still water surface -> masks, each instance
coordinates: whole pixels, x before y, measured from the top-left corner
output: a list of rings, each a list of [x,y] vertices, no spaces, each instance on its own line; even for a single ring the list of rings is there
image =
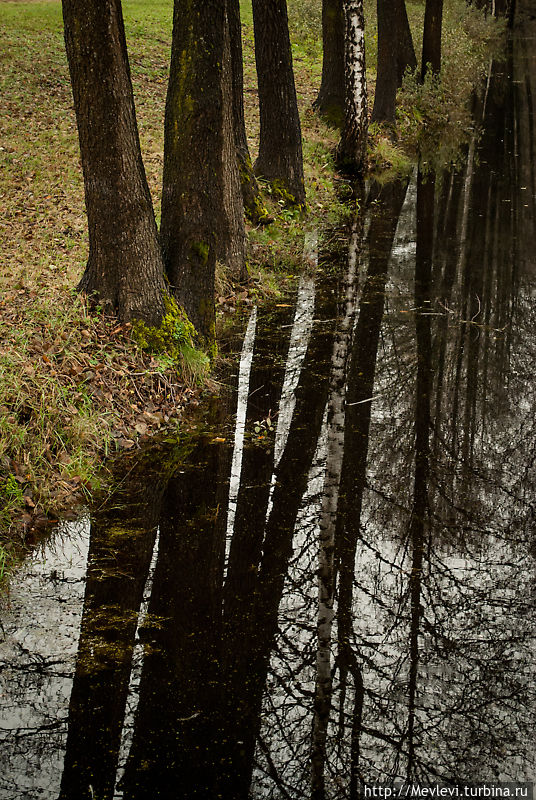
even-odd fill
[[[75,525],[60,527],[43,554],[26,563],[0,613],[0,796],[6,800],[118,798],[333,799],[358,797],[363,782],[533,780],[535,775],[534,585],[536,286],[534,117],[534,21],[516,34],[503,62],[491,64],[485,91],[474,110],[481,131],[469,145],[463,166],[444,174],[417,172],[410,180],[366,187],[361,214],[343,230],[322,233],[318,245],[319,270],[303,277],[289,301],[250,315],[219,398],[175,446],[166,442],[149,458],[131,462],[117,493]],[[314,255],[315,236],[306,245]]]

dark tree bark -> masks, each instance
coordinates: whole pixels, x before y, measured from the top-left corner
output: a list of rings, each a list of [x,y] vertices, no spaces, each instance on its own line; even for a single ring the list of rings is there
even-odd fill
[[[63,0],[64,30],[79,136],[89,231],[89,259],[78,289],[92,296],[108,310],[118,315],[122,320],[141,319],[150,324],[159,324],[164,310],[164,285],[163,266],[152,204],[141,155],[120,0]]]
[[[232,83],[232,101],[234,132],[243,201],[246,214],[251,221],[256,224],[268,221],[269,216],[263,205],[259,187],[254,172],[247,139],[244,110],[243,59],[241,22],[239,0],[227,0],[231,55]]]
[[[359,174],[363,171],[366,159],[367,132],[368,128],[366,70],[365,59],[363,0],[344,0],[344,8],[346,19],[345,65],[345,121],[337,151],[337,161],[340,167],[346,171]]]
[[[400,36],[398,44],[398,55],[397,59],[398,73],[398,88],[402,85],[404,75],[408,67],[412,70],[416,70],[417,66],[417,60],[406,8],[405,0],[395,0],[399,16],[399,32]]]
[[[513,27],[515,12],[516,0],[495,0],[494,6],[495,16],[497,17],[504,16],[507,20],[509,27]]]
[[[343,4],[343,0],[323,0],[322,11],[323,54],[322,77],[319,93],[314,103],[315,110],[330,123],[338,127],[342,127],[344,119],[345,83],[345,22]]]
[[[377,0],[378,45],[377,50],[377,76],[372,121],[394,124],[395,118],[396,95],[398,83],[398,77],[397,58],[399,30],[396,4],[390,0]]]
[[[429,69],[435,74],[439,74],[441,67],[441,46],[442,24],[443,0],[426,0],[423,37],[422,65],[421,70],[421,78],[423,81]]]
[[[374,107],[371,121],[395,123],[396,94],[397,90],[401,85],[404,74],[407,68],[415,69],[417,65],[415,53],[404,0],[377,0],[378,41],[377,76]]]
[[[244,207],[236,143],[233,102],[233,70],[229,26],[226,19],[224,34],[223,85],[223,170],[224,208],[227,219],[219,243],[217,258],[226,265],[230,272],[236,279],[244,281],[248,278],[246,262],[246,235],[244,221]]]
[[[294,79],[286,0],[253,0],[253,13],[260,114],[260,133],[259,154],[255,164],[255,172],[270,182],[275,193],[292,205],[305,206],[305,198],[301,130]]]
[[[232,123],[225,119],[225,98],[230,96],[230,86],[226,89],[224,78],[226,16],[224,0],[207,0],[193,3],[188,0],[175,0],[170,77],[166,102],[161,237],[165,267],[172,291],[184,308],[205,343],[213,343],[215,336],[214,286],[216,259],[222,255],[232,253],[234,245],[233,238],[240,227],[232,211],[238,201],[233,197],[232,176],[224,167],[225,156],[229,154],[231,146],[225,140],[232,128]],[[231,264],[235,272],[241,272],[240,264]]]

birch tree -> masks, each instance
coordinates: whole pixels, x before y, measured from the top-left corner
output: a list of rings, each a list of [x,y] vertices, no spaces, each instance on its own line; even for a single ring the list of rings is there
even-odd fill
[[[332,697],[332,668],[331,657],[335,588],[335,535],[339,496],[339,490],[344,453],[345,389],[352,331],[354,325],[357,302],[358,277],[358,253],[363,233],[363,215],[359,215],[353,226],[350,242],[347,272],[343,280],[345,307],[334,340],[331,361],[330,390],[327,413],[327,429],[326,467],[319,523],[317,647],[313,730],[311,754],[311,800],[325,800],[325,778],[326,744]]]
[[[337,162],[342,169],[358,174],[362,172],[366,161],[366,153],[368,122],[367,113],[367,90],[365,64],[363,0],[344,0],[345,24],[345,117],[341,138],[337,150]]]

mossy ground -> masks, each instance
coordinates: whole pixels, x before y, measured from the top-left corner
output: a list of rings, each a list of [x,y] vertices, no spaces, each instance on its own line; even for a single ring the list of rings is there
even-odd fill
[[[197,392],[188,382],[187,368],[179,375],[173,353],[147,353],[137,345],[129,327],[88,311],[82,299],[74,292],[87,259],[87,234],[77,134],[63,40],[60,0],[0,2],[0,28],[5,52],[0,64],[0,239],[2,262],[0,289],[0,576],[11,558],[13,540],[30,543],[38,524],[95,487],[104,455],[131,447],[176,417]],[[321,77],[321,0],[288,0],[298,100],[302,121],[308,213],[286,208],[284,199],[266,195],[266,205],[274,221],[265,227],[249,228],[251,286],[235,290],[223,273],[218,276],[217,308],[229,315],[261,294],[277,294],[303,265],[304,230],[321,230],[345,212],[337,196],[333,154],[339,134],[311,111]],[[405,164],[422,131],[443,125],[445,117],[464,104],[484,68],[489,31],[476,16],[466,16],[464,0],[446,0],[445,78],[440,91],[421,92],[408,83],[398,125],[398,143],[376,130],[371,140],[371,159],[380,171]],[[163,157],[163,121],[171,39],[172,0],[124,0],[123,5],[142,150],[157,218],[159,214]],[[243,0],[246,120],[253,161],[256,155],[259,130],[251,5]],[[366,0],[368,81],[372,94],[375,81],[375,1]],[[407,2],[417,50],[425,3]],[[468,118],[462,115],[457,128],[464,128]]]

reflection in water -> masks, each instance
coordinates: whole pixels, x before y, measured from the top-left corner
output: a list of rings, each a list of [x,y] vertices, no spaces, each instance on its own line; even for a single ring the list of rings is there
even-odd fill
[[[191,464],[170,480],[164,497],[160,525],[159,548],[148,612],[140,632],[146,642],[132,742],[122,783],[124,798],[181,797],[214,797],[212,763],[217,764],[217,746],[221,627],[222,577],[225,541],[225,507],[221,497],[219,475],[222,460],[227,461],[225,449],[207,439],[200,441],[191,454]]]
[[[139,610],[150,566],[165,477],[148,475],[144,472],[133,477],[133,490],[138,493],[137,501],[118,511],[115,506],[93,516],[87,568],[86,587],[77,660],[69,709],[69,725],[60,798],[85,798],[113,796],[123,722],[127,700],[131,665]]]
[[[2,688],[0,793],[10,800],[26,798],[195,798],[233,800],[252,798],[357,798],[363,782],[525,779],[534,778],[534,463],[534,230],[536,190],[532,96],[534,57],[526,41],[517,36],[504,63],[491,67],[485,93],[474,109],[484,132],[470,144],[464,168],[432,176],[423,164],[413,180],[364,189],[358,217],[320,248],[318,275],[301,280],[296,299],[250,319],[239,370],[197,432],[159,451],[149,466],[140,462],[114,497],[92,516],[84,597],[71,586],[72,612],[61,591],[44,610],[48,623],[64,610],[73,621],[54,642],[47,635],[41,648],[21,637],[29,615],[23,586],[35,593],[35,575],[24,579],[4,623],[3,667],[13,686]]]

